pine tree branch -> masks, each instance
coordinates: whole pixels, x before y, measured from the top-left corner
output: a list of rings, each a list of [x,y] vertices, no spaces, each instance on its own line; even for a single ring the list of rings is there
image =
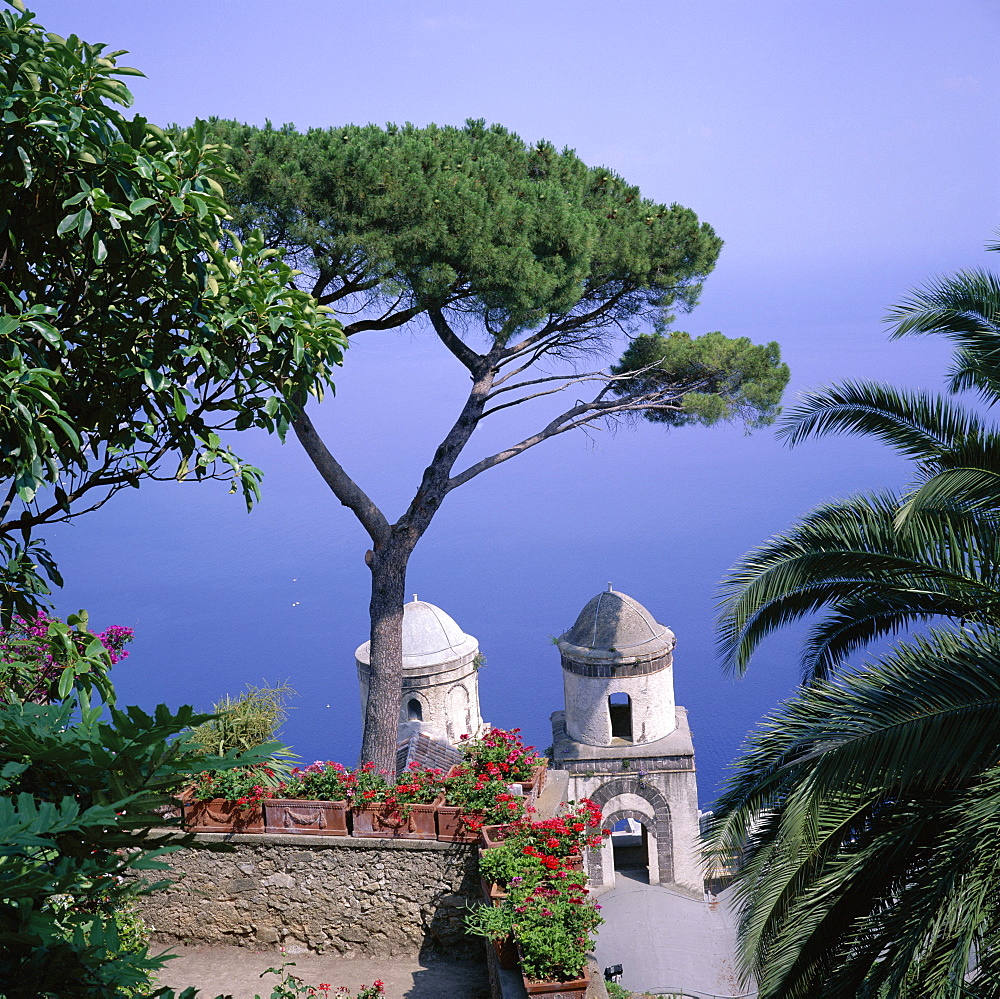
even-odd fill
[[[329,451],[305,412],[292,423],[297,437],[316,468],[339,501],[353,512],[376,546],[382,544],[389,537],[390,527],[385,517],[375,504],[344,470]]]
[[[476,371],[481,367],[484,358],[469,347],[456,335],[447,322],[439,306],[428,307],[428,315],[435,331],[441,341],[458,360],[475,376]]]
[[[617,377],[608,375],[608,382],[590,402],[581,402],[558,416],[539,432],[506,449],[483,459],[449,480],[446,487],[449,492],[490,468],[494,467],[555,436],[576,429],[595,424],[600,419],[632,412],[641,412],[653,410],[680,412],[684,407],[679,398],[690,391],[698,391],[699,385],[674,386],[674,391],[660,390],[639,395],[613,399],[605,399]]]

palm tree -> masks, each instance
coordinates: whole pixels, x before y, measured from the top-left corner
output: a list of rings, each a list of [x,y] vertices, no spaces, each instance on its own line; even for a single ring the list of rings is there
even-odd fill
[[[803,657],[804,688],[754,734],[716,810],[711,849],[741,859],[735,890],[740,909],[741,970],[757,979],[762,999],[877,999],[1000,996],[1000,531],[1000,434],[950,399],[868,383],[850,383],[810,395],[786,420],[781,431],[791,444],[830,431],[872,434],[915,461],[916,481],[908,493],[866,495],[822,507],[742,560],[725,583],[719,642],[728,667],[742,671],[762,639],[788,622],[825,611],[806,639]],[[957,346],[949,388],[977,390],[990,405],[1000,401],[1000,283],[991,275],[974,271],[941,280],[916,293],[890,313],[895,336],[932,332],[951,337]],[[922,625],[931,629],[856,670],[844,660],[872,641]]]
[[[740,955],[742,972],[756,979],[761,999],[853,999],[884,996],[893,999],[950,999],[961,995],[972,954],[980,961],[973,984],[984,996],[1000,996],[1000,766],[1000,636],[994,631],[968,635],[960,631],[937,631],[905,643],[866,670],[837,680],[815,682],[768,719],[751,740],[714,818],[713,846],[722,856],[743,855],[734,891],[741,912]]]

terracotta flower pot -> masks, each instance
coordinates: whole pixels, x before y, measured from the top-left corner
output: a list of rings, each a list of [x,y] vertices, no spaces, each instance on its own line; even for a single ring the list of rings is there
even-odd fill
[[[483,893],[484,899],[494,906],[498,905],[507,898],[508,894],[499,884],[480,877],[481,888]]]
[[[263,810],[260,804],[243,806],[226,799],[216,798],[205,801],[186,801],[183,806],[183,824],[188,831],[214,832],[264,833],[264,821]]]
[[[570,999],[570,997],[584,997],[590,981],[590,974],[589,967],[585,967],[583,977],[569,981],[544,981],[538,982],[530,980],[522,974],[522,978],[528,995],[547,995],[560,999]]]
[[[342,836],[349,836],[347,821],[347,802],[294,799],[270,799],[263,802],[266,833]]]
[[[505,838],[505,831],[510,827],[505,824],[483,825],[479,831],[479,838],[483,848],[491,848],[496,847],[502,844]]]
[[[382,803],[352,808],[353,822],[353,836],[358,837],[393,839],[429,839],[433,840],[437,838],[436,816],[437,803],[400,807]]]
[[[437,839],[446,842],[473,843],[478,841],[480,835],[479,831],[471,829],[466,824],[465,815],[474,816],[483,814],[474,812],[465,813],[461,807],[455,806],[447,806],[442,804],[437,807]]]
[[[185,788],[173,795],[174,799],[178,801],[177,805],[170,804],[157,807],[152,810],[164,820],[182,818],[184,805],[189,804],[192,800],[192,788]]]

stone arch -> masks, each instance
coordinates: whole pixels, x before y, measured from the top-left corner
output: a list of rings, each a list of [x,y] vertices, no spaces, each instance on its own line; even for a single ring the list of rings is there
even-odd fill
[[[638,777],[615,777],[600,786],[588,796],[603,809],[612,799],[621,795],[631,794],[644,799],[653,810],[652,829],[656,839],[656,852],[659,884],[672,883],[674,879],[673,838],[670,808],[666,797],[655,787]],[[604,883],[601,849],[588,849],[587,854],[588,875],[598,884]],[[634,818],[649,823],[650,817],[633,809],[618,809],[613,814],[617,820],[621,818]]]
[[[653,840],[656,845],[655,854],[646,857],[650,876],[650,883],[659,883],[660,877],[658,866],[660,857],[659,852],[659,841],[656,834],[655,816],[651,816],[647,813],[633,808],[624,807],[615,809],[611,812],[603,816],[604,827],[613,828],[615,824],[623,819],[632,819],[636,821],[653,835]],[[605,852],[602,856],[602,863],[609,862]],[[610,862],[612,871],[616,870],[613,859]],[[653,880],[655,870],[656,880]],[[617,884],[617,874],[614,875]],[[607,847],[602,847],[603,851]]]

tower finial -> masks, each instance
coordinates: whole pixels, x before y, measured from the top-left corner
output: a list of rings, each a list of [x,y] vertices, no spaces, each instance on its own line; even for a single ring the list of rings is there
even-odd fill
[[[608,592],[612,592],[613,591],[613,587],[612,582],[609,581],[607,585],[608,587]]]
[[[418,602],[418,597],[416,593],[414,593],[413,596],[413,602]]]

